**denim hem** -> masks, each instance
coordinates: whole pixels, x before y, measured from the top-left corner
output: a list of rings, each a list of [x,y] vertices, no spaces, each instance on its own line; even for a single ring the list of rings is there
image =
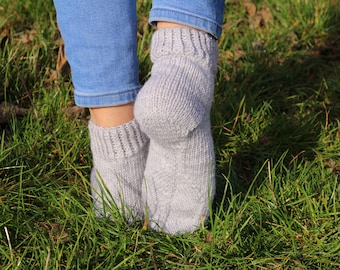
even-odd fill
[[[222,26],[215,21],[210,19],[206,17],[200,16],[196,14],[180,10],[167,7],[161,8],[163,7],[152,8],[150,14],[149,23],[155,27],[158,21],[164,21],[178,23],[193,27],[197,29],[205,31],[213,36],[217,39],[220,37],[222,30]]]
[[[94,91],[92,95],[84,95],[84,93],[80,93],[78,94],[75,90],[74,98],[76,105],[83,107],[92,108],[109,107],[113,106],[117,106],[127,104],[135,101],[137,95],[140,89],[140,87],[134,89],[117,91],[117,90],[107,93],[99,93]]]

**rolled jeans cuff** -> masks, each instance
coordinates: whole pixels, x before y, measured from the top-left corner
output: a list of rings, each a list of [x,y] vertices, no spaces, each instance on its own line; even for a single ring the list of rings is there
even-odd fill
[[[158,21],[163,21],[177,23],[189,26],[206,32],[212,35],[217,39],[221,36],[223,19],[224,9],[224,0],[213,1],[215,4],[208,4],[212,1],[184,1],[183,5],[175,4],[169,1],[168,0],[166,4],[163,0],[157,0],[159,1],[154,1],[153,6],[150,12],[149,21],[150,25],[156,26]],[[163,2],[165,3],[156,3],[158,2]]]
[[[74,94],[74,98],[75,102],[78,106],[91,108],[106,107],[122,105],[134,102],[139,91],[141,86],[136,84],[135,88],[125,89],[115,89],[102,92],[97,90],[98,91],[88,91],[90,90],[85,91],[81,89],[76,88]]]

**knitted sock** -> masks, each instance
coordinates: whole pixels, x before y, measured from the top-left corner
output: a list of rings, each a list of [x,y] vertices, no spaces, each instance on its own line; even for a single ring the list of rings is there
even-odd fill
[[[97,216],[104,216],[106,211],[103,203],[109,205],[116,204],[121,214],[131,221],[135,218],[141,218],[144,211],[141,207],[141,189],[143,180],[143,176],[148,148],[148,139],[144,133],[142,133],[136,120],[133,120],[120,126],[109,128],[99,127],[91,121],[89,123],[89,128],[93,161],[93,168],[91,174],[92,193]]]
[[[142,129],[150,139],[150,145],[145,172],[145,181],[142,190],[142,201],[148,208],[149,225],[156,230],[162,230],[171,234],[190,232],[194,231],[209,213],[209,200],[213,198],[215,190],[215,163],[213,143],[210,122],[210,112],[214,88],[214,76],[216,71],[218,50],[216,41],[210,35],[197,30],[182,28],[169,28],[156,31],[153,36],[151,46],[151,58],[153,65],[150,78],[146,83],[138,95],[135,104],[135,116]]]

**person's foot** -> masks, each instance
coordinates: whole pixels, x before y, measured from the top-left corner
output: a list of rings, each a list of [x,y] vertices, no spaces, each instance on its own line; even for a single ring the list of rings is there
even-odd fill
[[[139,93],[135,103],[135,116],[142,129],[150,139],[150,147],[145,170],[142,192],[142,200],[148,210],[149,225],[153,228],[172,234],[190,232],[196,230],[203,220],[209,213],[209,203],[213,198],[215,190],[215,163],[214,150],[210,122],[210,112],[214,89],[214,77],[216,70],[218,50],[216,40],[206,33],[197,30],[185,28],[169,28],[157,30],[153,36],[151,46],[151,59],[153,64],[151,76]]]
[[[116,127],[108,128],[100,127],[91,121],[89,123],[89,128],[93,161],[93,166],[91,174],[92,194],[94,201],[95,211],[98,216],[105,216],[106,212],[104,204],[109,206],[116,205],[122,215],[131,221],[135,218],[142,218],[144,211],[141,204],[141,190],[146,159],[148,148],[148,138],[141,130],[136,120],[134,120]]]

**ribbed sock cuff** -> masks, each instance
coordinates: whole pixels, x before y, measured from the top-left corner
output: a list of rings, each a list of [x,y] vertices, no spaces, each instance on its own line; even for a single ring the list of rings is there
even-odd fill
[[[135,119],[131,121],[119,126],[110,128],[106,128],[98,126],[94,122],[90,120],[88,125],[91,139],[91,150],[104,159],[109,160],[116,159],[127,158],[134,155],[140,151],[145,145],[148,141],[148,137],[141,131],[139,125]]]
[[[156,31],[153,35],[151,45],[151,59],[153,63],[159,58],[167,55],[171,55],[172,57],[177,54],[181,57],[185,56],[192,57],[198,57],[200,61],[204,61],[209,67],[213,67],[215,72],[218,54],[217,41],[207,33],[203,32],[199,30],[186,28],[164,28]]]

